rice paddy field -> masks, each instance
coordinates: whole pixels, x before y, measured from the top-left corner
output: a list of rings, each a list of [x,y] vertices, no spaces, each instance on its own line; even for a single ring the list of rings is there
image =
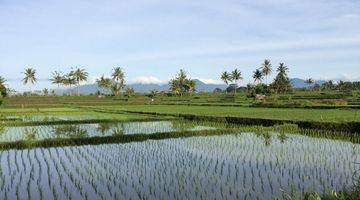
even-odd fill
[[[360,120],[357,109],[257,108],[244,106],[188,105],[136,105],[107,103],[92,105],[88,102],[76,104],[75,97],[73,103],[61,106],[55,100],[51,103],[58,106],[26,107],[22,108],[4,107],[0,109],[0,199],[235,199],[304,199],[310,193],[316,193],[322,196],[332,191],[339,192],[357,187],[360,167],[360,138],[358,132],[304,129],[294,124],[258,125],[227,123],[222,121],[186,120],[176,115],[181,114],[221,117],[228,116],[253,119],[296,120],[308,122],[351,123],[356,125]]]

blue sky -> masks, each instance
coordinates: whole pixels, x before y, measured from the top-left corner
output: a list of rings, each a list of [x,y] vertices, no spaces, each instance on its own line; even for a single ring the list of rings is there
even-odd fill
[[[113,67],[120,66],[125,70],[128,82],[165,82],[181,68],[185,68],[194,78],[199,78],[208,82],[219,82],[219,75],[222,71],[231,70],[236,67],[242,71],[245,83],[251,81],[252,72],[258,67],[265,58],[271,59],[275,68],[279,62],[284,62],[290,67],[290,77],[325,79],[360,79],[360,0],[279,0],[225,1],[200,0],[196,1],[176,0],[169,1],[163,0],[124,1],[120,0],[76,0],[31,0],[0,0],[0,75],[9,80],[9,85],[17,90],[23,90],[27,88],[20,83],[24,67],[32,67],[36,69],[40,80],[34,88],[51,87],[47,80],[52,71],[57,70],[65,72],[72,67],[80,66],[87,69],[91,76],[90,82],[102,74],[109,74]]]

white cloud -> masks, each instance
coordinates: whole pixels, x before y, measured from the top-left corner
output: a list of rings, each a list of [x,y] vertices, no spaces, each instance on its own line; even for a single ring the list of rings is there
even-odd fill
[[[153,76],[137,76],[139,77],[135,77],[132,81],[134,83],[150,84],[159,84],[164,83],[161,80]]]
[[[221,81],[209,78],[202,78],[196,77],[193,79],[197,79],[206,84],[222,84],[222,82]]]

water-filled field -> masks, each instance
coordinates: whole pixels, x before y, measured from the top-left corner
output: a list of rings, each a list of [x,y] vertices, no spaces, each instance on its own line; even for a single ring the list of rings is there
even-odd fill
[[[0,130],[0,142],[10,142],[29,139],[36,140],[59,138],[86,137],[103,136],[138,134],[149,134],[165,132],[184,131],[184,130],[193,131],[214,129],[216,127],[207,126],[200,123],[195,123],[188,121],[152,121],[148,122],[128,122],[106,123],[84,124],[47,125],[35,126],[20,126],[6,127]]]
[[[356,168],[353,162],[360,159],[360,145],[336,140],[322,139],[292,134],[270,134],[240,133],[230,135],[183,138],[129,143],[125,144],[109,144],[90,146],[51,148],[42,148],[19,150],[6,150],[0,152],[0,199],[141,199],[270,199],[274,197],[282,197],[284,191],[289,192],[293,189],[298,192],[317,191],[321,193],[328,188],[339,190],[352,184],[352,178]]]

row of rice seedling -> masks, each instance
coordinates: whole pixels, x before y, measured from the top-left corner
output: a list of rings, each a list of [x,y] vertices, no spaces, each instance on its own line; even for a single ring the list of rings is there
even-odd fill
[[[7,127],[0,131],[0,148],[4,149],[11,148],[20,148],[43,147],[77,145],[96,144],[120,142],[121,143],[127,142],[142,141],[150,139],[162,139],[203,135],[236,134],[246,132],[253,132],[262,135],[268,144],[271,144],[270,133],[280,133],[278,137],[284,141],[286,140],[285,133],[292,133],[305,135],[313,137],[318,137],[330,139],[338,139],[358,143],[360,142],[360,135],[350,135],[346,133],[300,129],[297,125],[291,124],[277,125],[269,127],[257,126],[246,126],[217,122],[191,121],[177,120],[175,121],[136,122],[119,123],[83,124],[78,125],[70,124],[66,125],[40,126]]]
[[[190,130],[194,131],[199,130],[215,129],[212,126],[216,124],[210,124],[211,126],[205,126],[199,123],[194,123],[190,121],[150,121],[148,122],[128,122],[85,124],[75,124],[53,125],[29,126],[21,126],[7,127],[0,130],[0,142],[4,142],[24,140],[39,140],[55,138],[67,138],[82,137],[105,136],[129,134],[152,134],[157,133]]]
[[[200,121],[200,120],[207,121],[211,121],[228,123],[232,123],[244,125],[270,126],[272,126],[279,124],[295,124],[304,129],[324,130],[338,132],[359,133],[360,127],[360,122],[355,120],[354,121],[337,122],[327,121],[310,121],[298,120],[282,119],[260,118],[241,117],[231,116],[202,115],[196,114],[169,113],[163,112],[136,111],[126,110],[122,110],[118,112],[145,114],[157,116],[170,116],[184,118],[184,119]],[[355,114],[355,118],[356,120],[356,112]]]
[[[42,148],[19,150],[6,150],[0,152],[0,199],[142,199],[262,199],[275,197],[282,198],[284,192],[289,192],[293,189],[303,195],[310,190],[321,194],[330,189],[339,190],[352,185],[352,176],[356,169],[354,161],[359,160],[360,152],[359,145],[347,142],[289,134],[285,135],[285,143],[281,138],[280,134],[264,134],[245,133],[234,135],[225,135],[149,141],[137,143],[49,148]],[[272,141],[270,145],[265,144],[268,140]]]

